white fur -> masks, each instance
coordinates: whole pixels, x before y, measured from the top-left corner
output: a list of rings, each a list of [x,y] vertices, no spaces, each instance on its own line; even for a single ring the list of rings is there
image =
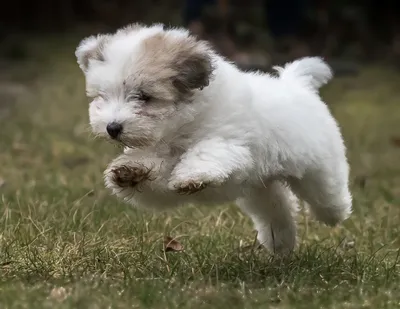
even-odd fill
[[[306,201],[318,220],[330,225],[334,225],[346,219],[351,213],[352,198],[348,188],[349,169],[342,137],[336,122],[318,94],[318,89],[332,77],[331,69],[319,58],[303,58],[278,69],[278,76],[259,73],[245,73],[211,51],[215,69],[210,85],[201,90],[195,90],[191,103],[184,106],[176,113],[160,121],[158,125],[144,123],[134,112],[136,108],[117,96],[97,99],[90,107],[90,120],[95,134],[106,135],[106,125],[111,121],[121,121],[131,130],[150,130],[156,132],[158,141],[152,145],[138,149],[127,148],[123,154],[112,162],[105,173],[105,184],[116,195],[133,205],[161,210],[171,207],[193,203],[198,205],[236,202],[252,218],[259,233],[259,241],[273,252],[284,253],[292,251],[296,243],[295,212],[297,208],[297,200],[293,194]],[[127,73],[127,63],[133,59],[144,38],[164,31],[160,26],[140,29],[136,34],[119,36],[105,48],[105,63],[93,62],[86,73],[88,89],[99,87],[106,91],[112,90],[116,93]],[[112,179],[112,170],[122,165],[152,167],[150,179],[140,184],[140,188],[121,188]],[[207,184],[205,189],[195,194],[183,195],[177,193],[176,189],[189,181]],[[187,36],[187,31],[174,29],[174,35]]]

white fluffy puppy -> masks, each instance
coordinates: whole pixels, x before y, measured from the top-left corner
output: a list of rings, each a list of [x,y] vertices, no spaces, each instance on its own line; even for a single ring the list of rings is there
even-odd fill
[[[273,252],[286,253],[294,249],[296,241],[295,211],[298,205],[295,195],[307,202],[317,219],[329,225],[335,225],[348,217],[351,212],[352,199],[348,187],[349,170],[342,137],[336,122],[319,96],[318,89],[332,77],[331,69],[319,58],[304,58],[277,69],[277,76],[243,72],[214,52],[205,42],[199,41],[183,29],[164,29],[162,25],[144,26],[136,24],[110,34],[92,36],[83,40],[76,51],[78,62],[86,77],[87,95],[92,99],[89,110],[91,125],[94,133],[117,141],[126,146],[124,153],[111,162],[105,173],[105,184],[116,195],[134,205],[162,210],[171,207],[186,204],[212,205],[234,202],[254,220],[260,242]]]

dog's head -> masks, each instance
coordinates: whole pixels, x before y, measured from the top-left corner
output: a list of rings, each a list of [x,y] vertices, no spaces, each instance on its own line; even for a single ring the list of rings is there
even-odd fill
[[[91,100],[89,111],[90,121],[93,132],[98,135],[112,138],[128,146],[138,147],[151,145],[160,141],[171,128],[175,126],[178,118],[184,121],[194,117],[189,111],[196,111],[191,105],[191,99],[196,91],[208,86],[213,71],[212,58],[212,53],[207,44],[189,35],[187,31],[179,29],[164,30],[162,25],[147,27],[139,25],[133,25],[122,29],[113,34],[108,34],[88,37],[81,42],[76,51],[78,63],[86,78],[86,89],[87,95]]]

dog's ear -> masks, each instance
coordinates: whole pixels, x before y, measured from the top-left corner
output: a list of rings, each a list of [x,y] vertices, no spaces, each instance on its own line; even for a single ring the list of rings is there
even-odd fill
[[[81,41],[77,48],[75,52],[79,66],[82,70],[82,71],[86,73],[88,69],[91,60],[104,61],[103,52],[104,47],[108,39],[108,35],[99,35],[97,36],[91,36],[86,38]]]
[[[178,73],[173,82],[174,86],[183,94],[195,89],[201,89],[208,86],[214,69],[212,61],[211,51],[206,43],[198,41],[194,42],[194,38],[189,38],[187,48],[182,48],[182,50],[177,57],[175,65]]]

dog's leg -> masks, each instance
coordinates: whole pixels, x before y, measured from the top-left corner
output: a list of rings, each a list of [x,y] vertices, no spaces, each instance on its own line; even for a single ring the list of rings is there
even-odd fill
[[[296,244],[296,225],[294,216],[297,209],[297,199],[288,187],[278,181],[272,181],[267,184],[265,188],[251,189],[245,197],[237,201],[238,206],[251,217],[258,232],[258,238],[259,242],[272,252],[280,255],[284,255],[292,252]]]
[[[125,153],[119,156],[110,163],[104,173],[104,178],[106,186],[112,190],[114,194],[123,199],[131,197],[135,192],[140,191],[150,182],[156,181],[160,176],[163,166],[163,160],[159,158],[144,157],[139,153],[128,152],[130,153]]]
[[[121,155],[111,162],[104,174],[106,186],[111,189],[113,194],[134,206],[146,209],[161,210],[182,206],[193,202],[192,196],[179,196],[174,192],[170,191],[167,186],[171,171],[176,162],[176,158],[160,158],[155,154],[148,153],[137,151],[129,151]]]
[[[248,148],[244,146],[239,146],[220,139],[215,138],[201,141],[183,155],[181,159],[172,172],[168,187],[171,190],[186,194],[194,193],[205,188],[207,186],[218,186],[225,182],[232,173],[247,170],[252,164],[251,154]]]
[[[348,175],[347,168],[342,170],[338,167],[330,169],[323,169],[311,172],[303,176],[302,179],[297,179],[291,180],[291,186],[298,196],[306,201],[309,205],[311,210],[316,217],[316,219],[325,223],[326,224],[333,226],[344,220],[350,215],[352,206],[352,198],[348,188]]]

